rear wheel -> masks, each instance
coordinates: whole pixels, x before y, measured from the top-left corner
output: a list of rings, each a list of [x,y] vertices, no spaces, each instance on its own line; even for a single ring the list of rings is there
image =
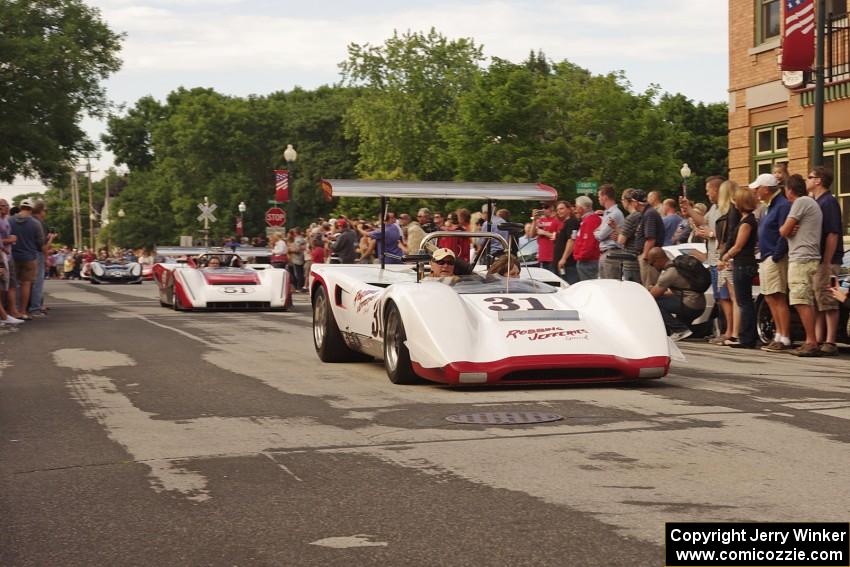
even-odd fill
[[[391,382],[395,384],[403,385],[419,383],[420,379],[413,370],[408,349],[405,345],[406,337],[405,329],[399,312],[396,306],[391,303],[387,307],[386,321],[384,339],[384,359],[386,371]]]
[[[182,306],[178,295],[173,288],[171,297],[172,299],[172,307],[174,311],[181,311],[185,309]]]
[[[764,297],[760,296],[756,302],[755,311],[756,309],[756,317],[757,333],[760,340],[763,344],[769,344],[775,336],[776,328],[774,320],[768,304]]]
[[[346,344],[335,320],[327,295],[323,286],[319,286],[316,291],[313,302],[313,330],[314,346],[318,356],[324,362],[345,362],[364,359],[362,355],[350,349]]]

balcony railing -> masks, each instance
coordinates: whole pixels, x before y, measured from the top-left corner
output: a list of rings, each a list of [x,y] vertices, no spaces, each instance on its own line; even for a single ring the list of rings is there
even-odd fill
[[[850,20],[847,13],[839,15],[828,15],[826,30],[825,47],[825,81],[829,83],[850,80]]]

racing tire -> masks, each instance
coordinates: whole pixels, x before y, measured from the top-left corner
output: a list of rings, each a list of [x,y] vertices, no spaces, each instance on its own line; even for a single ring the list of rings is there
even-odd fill
[[[325,290],[323,286],[318,286],[313,299],[313,341],[316,352],[321,361],[330,363],[360,361],[368,358],[363,355],[349,348],[344,340],[337,324]]]
[[[172,304],[171,306],[173,310],[178,312],[184,310],[180,303],[180,300],[176,292],[173,289],[172,294]]]
[[[394,304],[390,303],[387,307],[386,322],[384,329],[384,363],[387,374],[391,382],[398,385],[407,385],[421,383],[421,379],[413,370],[408,349],[404,343],[406,339],[406,333],[400,312]]]

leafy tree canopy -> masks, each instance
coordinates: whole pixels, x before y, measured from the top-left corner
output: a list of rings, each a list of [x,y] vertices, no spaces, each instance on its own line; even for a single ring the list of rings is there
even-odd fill
[[[93,146],[79,126],[84,114],[100,116],[106,108],[105,92],[100,82],[121,67],[118,55],[121,36],[112,32],[101,19],[99,11],[78,0],[1,0],[0,5],[0,130],[0,181],[12,182],[16,175],[37,176],[49,182],[68,170],[65,164],[92,150]]]

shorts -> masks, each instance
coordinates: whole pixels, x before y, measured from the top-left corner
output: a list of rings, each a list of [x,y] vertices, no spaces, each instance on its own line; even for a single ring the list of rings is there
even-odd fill
[[[840,269],[840,265],[825,265],[821,263],[819,265],[817,273],[814,280],[816,304],[818,311],[828,311],[840,309],[838,301],[834,298],[829,290],[830,284],[830,277],[838,274]]]
[[[17,261],[14,262],[17,279],[20,283],[33,282],[37,276],[37,260],[33,260],[31,261],[25,261],[21,262]]]
[[[712,288],[713,295],[716,300],[729,300],[730,296],[728,287],[725,281],[721,286],[719,283],[719,274],[716,266],[711,266],[710,269]]]
[[[789,303],[792,305],[814,305],[815,301],[815,280],[820,262],[817,260],[811,260],[798,262],[792,261],[789,262],[788,280],[789,286]]]
[[[717,284],[718,288],[723,288],[727,289],[727,295],[730,288],[733,287],[733,262],[728,262],[726,268],[722,270],[718,270],[717,277]],[[726,299],[731,299],[731,294],[726,297]]]
[[[784,258],[777,263],[770,256],[760,263],[759,268],[760,289],[762,295],[771,295],[780,293],[784,294],[788,294],[788,257]]]
[[[653,266],[644,260],[642,256],[639,256],[639,267],[642,285],[648,289],[649,289],[655,285],[660,275],[658,270]]]
[[[9,287],[9,273],[8,264],[4,255],[1,251],[0,253],[0,291],[8,291]]]

